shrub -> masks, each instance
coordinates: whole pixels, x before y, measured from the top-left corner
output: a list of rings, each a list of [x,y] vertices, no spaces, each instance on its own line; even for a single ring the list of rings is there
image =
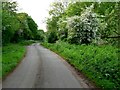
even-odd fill
[[[86,9],[81,15],[82,16],[75,16],[68,18],[67,24],[68,32],[68,41],[71,43],[87,44],[91,43],[93,39],[95,39],[97,37],[96,33],[98,30],[99,23],[97,17],[96,13],[92,12],[93,5],[92,7],[92,5]]]
[[[48,36],[48,43],[55,43],[57,39],[57,35],[56,32],[50,32]]]
[[[67,23],[68,22],[64,19],[60,19],[57,23],[58,23],[58,28],[59,26],[58,33],[58,37],[60,40],[64,40],[67,39],[68,31],[66,27]]]

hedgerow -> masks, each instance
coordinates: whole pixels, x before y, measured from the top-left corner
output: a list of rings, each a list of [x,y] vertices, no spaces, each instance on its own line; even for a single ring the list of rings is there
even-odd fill
[[[71,64],[77,69],[83,73],[92,81],[99,87],[104,88],[120,88],[120,74],[119,69],[120,71],[119,63],[120,59],[118,58],[118,54],[120,51],[118,48],[108,45],[99,46],[91,45],[78,45],[70,44],[62,42],[58,42],[60,43],[51,44],[47,43],[43,43],[42,45],[56,52],[66,59],[70,64]]]

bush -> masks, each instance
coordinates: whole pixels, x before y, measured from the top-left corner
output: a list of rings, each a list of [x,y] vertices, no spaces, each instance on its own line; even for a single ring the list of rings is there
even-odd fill
[[[57,41],[57,37],[56,32],[50,32],[48,36],[48,43],[55,43]]]
[[[66,27],[67,23],[66,19],[60,19],[57,23],[59,28],[58,31],[58,38],[59,40],[63,40],[63,41],[67,39],[68,33],[68,29]]]
[[[68,18],[67,24],[68,32],[68,41],[71,43],[87,44],[91,43],[93,39],[94,39],[97,37],[96,33],[97,34],[99,24],[98,23],[97,15],[93,12],[92,11],[93,6],[92,5],[86,9],[81,15],[82,16],[75,16]]]

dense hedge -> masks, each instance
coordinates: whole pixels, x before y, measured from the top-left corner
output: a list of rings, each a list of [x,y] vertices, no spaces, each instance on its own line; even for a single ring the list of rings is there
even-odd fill
[[[61,42],[60,44],[60,42],[55,44],[43,43],[42,45],[58,53],[66,59],[71,64],[75,66],[75,68],[76,68],[85,74],[91,81],[95,82],[97,86],[104,88],[120,88],[120,74],[119,69],[120,71],[119,63],[120,59],[118,58],[118,54],[120,51],[118,48],[108,45],[104,46],[84,45],[75,45]]]

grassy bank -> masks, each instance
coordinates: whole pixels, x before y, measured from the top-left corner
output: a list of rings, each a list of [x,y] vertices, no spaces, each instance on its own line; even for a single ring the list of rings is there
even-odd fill
[[[22,41],[22,42],[15,44],[8,44],[2,47],[2,78],[3,78],[15,68],[22,59],[25,54],[26,48],[24,47],[30,44],[34,43],[34,41]]]
[[[17,44],[9,44],[5,46],[4,45],[2,52],[2,77],[4,78],[8,73],[12,71],[21,60],[25,53],[25,47],[23,45]]]
[[[67,43],[61,42],[53,44],[46,43],[42,43],[42,45],[58,53],[67,60],[70,64],[74,65],[75,68],[79,70],[84,74],[93,82],[99,87],[104,88],[120,88],[120,71],[119,61],[120,61],[118,57],[118,53],[120,52],[117,48],[109,45],[104,46],[84,45],[72,45]]]

